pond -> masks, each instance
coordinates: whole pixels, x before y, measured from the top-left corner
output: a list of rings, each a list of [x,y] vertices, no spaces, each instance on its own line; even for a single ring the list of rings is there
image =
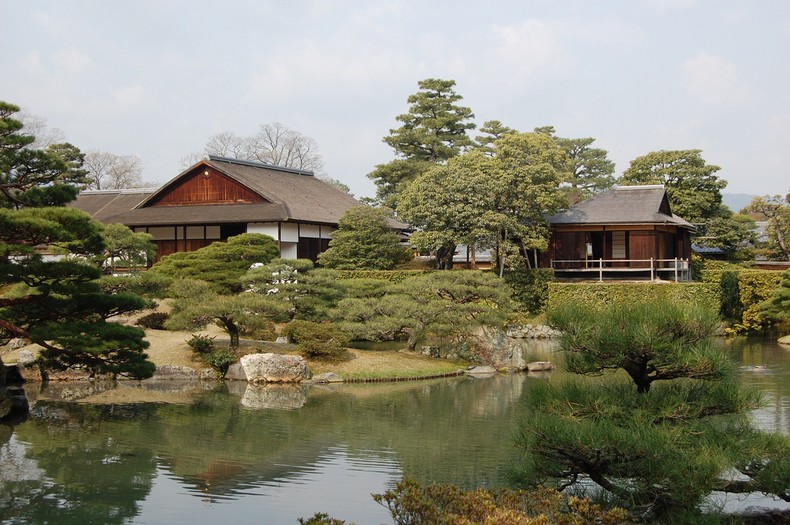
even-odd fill
[[[255,388],[242,384],[179,384],[164,382],[140,385],[62,384],[29,393],[33,405],[30,419],[14,428],[0,426],[0,522],[15,524],[126,523],[130,524],[179,523],[297,524],[297,518],[323,512],[359,525],[390,523],[387,511],[374,502],[369,494],[382,492],[406,474],[422,482],[448,482],[468,488],[501,486],[517,452],[512,445],[512,434],[531,388],[540,381],[560,379],[561,371],[545,377],[516,374],[484,379],[458,378],[428,381],[305,387]],[[755,422],[764,429],[790,434],[790,352],[767,340],[740,340],[729,344],[729,350],[744,378],[765,393],[767,405],[754,413]],[[549,347],[530,348],[530,359],[551,359]]]

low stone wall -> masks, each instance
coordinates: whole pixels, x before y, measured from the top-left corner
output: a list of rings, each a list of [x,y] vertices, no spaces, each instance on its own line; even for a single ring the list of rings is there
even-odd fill
[[[552,339],[557,338],[561,335],[559,331],[553,329],[547,325],[535,324],[526,324],[526,325],[515,327],[509,327],[507,331],[507,337],[510,337],[518,339]]]

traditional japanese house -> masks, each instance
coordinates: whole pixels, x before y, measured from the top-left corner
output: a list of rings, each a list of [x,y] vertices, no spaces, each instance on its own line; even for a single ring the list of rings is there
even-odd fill
[[[278,242],[282,258],[308,258],[315,261],[319,253],[326,250],[332,233],[337,227],[340,218],[347,209],[364,204],[317,178],[311,172],[215,156],[210,156],[186,170],[156,190],[111,190],[82,192],[73,205],[105,223],[122,223],[137,232],[150,233],[157,246],[157,258],[176,252],[192,251],[242,233],[261,233],[269,235]],[[392,222],[395,229],[406,226]]]
[[[544,257],[544,264],[554,269],[556,278],[617,279],[628,278],[678,280],[690,280],[691,236],[694,226],[671,212],[670,204],[664,185],[644,186],[616,186],[577,204],[566,211],[547,218],[551,228],[549,248]]]

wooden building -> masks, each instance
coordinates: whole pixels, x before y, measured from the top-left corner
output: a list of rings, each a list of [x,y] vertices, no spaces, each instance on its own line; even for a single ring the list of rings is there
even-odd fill
[[[616,186],[577,204],[566,211],[549,217],[551,232],[548,252],[544,256],[544,265],[554,268],[556,278],[618,279],[629,278],[679,280],[690,280],[691,236],[694,226],[671,212],[670,203],[663,185],[645,186]]]
[[[311,172],[215,156],[210,156],[186,170],[156,190],[137,189],[92,191],[83,191],[72,205],[87,212],[104,223],[122,223],[135,231],[150,233],[157,246],[157,258],[176,252],[192,251],[242,233],[261,233],[269,235],[278,242],[282,258],[308,258],[315,261],[319,253],[327,249],[330,238],[344,212],[350,208],[363,205],[351,196],[316,178]],[[396,228],[405,225],[393,224]]]

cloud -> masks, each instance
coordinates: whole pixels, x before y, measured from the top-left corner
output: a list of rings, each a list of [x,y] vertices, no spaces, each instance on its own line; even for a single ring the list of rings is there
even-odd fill
[[[527,19],[517,25],[503,26],[494,26],[493,30],[496,42],[494,54],[495,66],[499,69],[503,69],[508,72],[507,81],[516,85],[522,85],[539,72],[554,72],[562,69],[569,64],[570,58],[562,40],[563,28],[551,22],[531,19]]]
[[[58,50],[53,55],[54,65],[59,69],[68,73],[81,73],[93,67],[95,63],[92,57],[79,51],[70,49],[68,50]]]
[[[738,105],[748,102],[752,98],[747,89],[742,86],[738,78],[735,64],[721,57],[704,52],[700,52],[697,56],[684,61],[681,66],[681,70],[685,77],[687,88],[703,102],[708,105]]]

